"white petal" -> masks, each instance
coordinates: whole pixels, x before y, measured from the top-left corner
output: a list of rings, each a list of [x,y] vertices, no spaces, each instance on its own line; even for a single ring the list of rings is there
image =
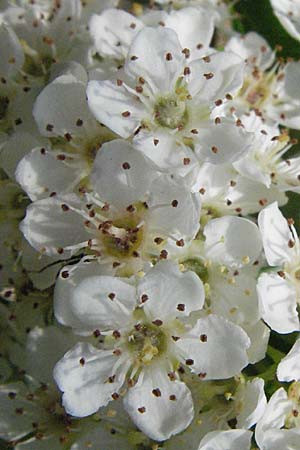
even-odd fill
[[[199,133],[199,138],[197,138],[195,152],[200,161],[204,161],[213,164],[222,164],[234,162],[246,155],[251,148],[253,137],[252,133],[248,133],[241,127],[236,126],[234,121],[227,119],[222,119],[221,124],[216,124],[213,122],[205,129],[201,129]]]
[[[84,224],[84,219],[76,212],[70,209],[64,212],[62,205],[66,204],[81,208],[82,205],[79,199],[74,195],[70,195],[65,197],[57,198],[53,197],[37,201],[31,204],[27,207],[25,219],[20,223],[20,228],[28,242],[38,251],[46,254],[50,256],[57,256],[57,259],[61,258],[65,259],[67,256],[71,256],[74,251],[65,249],[63,253],[59,253],[56,249],[75,245],[88,240],[91,236],[85,231]]]
[[[154,180],[151,186],[150,198],[147,202],[149,208],[148,219],[149,229],[154,232],[171,236],[175,239],[183,239],[189,241],[195,237],[200,227],[200,214],[201,206],[199,193],[191,193],[189,187],[185,185],[180,177],[175,177],[171,175],[161,175]],[[189,216],[189,220],[185,219]]]
[[[300,430],[296,428],[290,429],[274,429],[266,430],[265,435],[264,433],[263,448],[265,450],[280,450],[284,449],[289,450],[300,450]]]
[[[159,319],[166,322],[171,321],[176,317],[187,316],[193,311],[199,310],[203,307],[204,299],[204,289],[201,281],[195,273],[190,271],[185,272],[181,272],[176,264],[170,261],[161,261],[152,268],[139,283],[138,288],[138,295],[141,299],[143,295],[147,295],[147,301],[145,302],[144,309],[147,315],[154,319]]]
[[[1,76],[5,79],[7,78],[14,77],[22,67],[24,62],[24,53],[18,38],[13,29],[7,26],[3,22],[0,25],[0,55],[1,53],[0,72]]]
[[[134,40],[130,48],[125,67],[125,71],[134,81],[142,76],[152,89],[154,94],[161,92],[164,93],[169,92],[174,89],[177,80],[185,65],[185,58],[182,52],[182,48],[178,39],[177,35],[173,30],[163,27],[154,29],[149,27],[144,27],[138,34]],[[167,58],[166,54],[171,54],[171,57]]]
[[[135,309],[137,303],[136,296],[136,289],[121,278],[105,276],[91,276],[81,281],[75,289],[71,298],[71,308],[76,317],[89,327],[104,329],[117,329],[127,325],[130,319],[132,311]]]
[[[114,82],[108,80],[104,81],[91,80],[88,84],[86,92],[90,109],[97,120],[107,126],[113,131],[124,138],[128,138],[135,130],[139,126],[141,121],[145,115],[144,107],[137,97],[127,91],[123,85],[119,86]]]
[[[101,199],[113,205],[118,208],[125,208],[129,205],[138,201],[142,201],[145,194],[149,189],[153,178],[157,175],[157,171],[153,169],[151,163],[144,157],[142,153],[136,150],[131,144],[124,140],[114,140],[103,145],[100,152],[98,152],[95,160],[91,177],[94,189],[99,195]]]
[[[211,379],[216,379],[229,378],[236,375],[248,364],[247,349],[250,345],[250,341],[247,335],[241,328],[222,318],[212,314],[207,317],[199,319],[194,327],[178,341],[174,345],[180,349],[183,360],[183,362],[190,359],[194,362],[188,365],[194,373],[200,374],[200,378]]]
[[[126,364],[124,364],[123,369],[119,374],[114,373],[114,368],[116,361],[116,356],[110,351],[99,350],[87,343],[78,343],[55,365],[53,376],[60,390],[64,392],[63,397],[63,405],[66,409],[67,413],[79,417],[84,417],[95,412],[101,407],[106,405],[112,398],[113,393],[118,392],[124,381],[127,369]],[[109,382],[109,377],[115,376],[113,382]]]
[[[292,406],[292,402],[288,400],[287,394],[284,388],[280,388],[274,393],[270,399],[263,415],[260,421],[256,424],[255,438],[260,448],[264,448],[264,436],[265,432],[271,429],[276,428],[281,428],[284,424],[286,418],[286,414],[291,410]]]
[[[65,193],[72,190],[72,189],[80,179],[80,171],[65,165],[63,161],[58,160],[53,152],[44,150],[43,148],[42,153],[40,148],[36,148],[22,158],[17,167],[15,176],[17,181],[29,196],[32,201],[49,197],[50,194],[54,192],[59,193]],[[84,173],[82,170],[82,177]]]
[[[264,380],[260,378],[256,378],[251,381],[248,381],[245,385],[241,385],[235,395],[235,400],[238,404],[242,405],[237,416],[237,428],[244,428],[249,429],[258,422],[262,416],[265,410],[267,404],[267,400],[264,391]]]
[[[292,284],[287,280],[281,277],[276,273],[262,273],[258,280],[257,289],[262,317],[264,320],[271,328],[279,333],[289,333],[300,329],[299,318],[298,318],[296,298],[296,291]]]
[[[274,266],[282,266],[286,262],[291,262],[296,259],[295,248],[289,247],[289,241],[294,242],[294,238],[289,228],[287,221],[280,211],[276,202],[264,208],[259,214],[258,219],[259,226],[262,236],[265,254],[269,265]]]
[[[191,54],[191,58],[197,58],[200,52],[196,47],[201,43],[205,50],[208,48],[214,33],[214,20],[212,14],[204,9],[191,7],[186,7],[178,11],[172,10],[168,16],[164,20],[165,26],[174,30],[177,34],[182,47],[190,50]]]
[[[289,352],[280,362],[277,368],[277,377],[280,381],[289,382],[294,380],[299,381],[300,379],[300,340],[298,339],[295,343],[292,348]]]
[[[200,445],[198,450],[250,450],[250,448],[252,433],[246,430],[240,430],[236,430],[218,431],[210,432],[201,440]]]
[[[84,126],[90,122],[95,122],[88,108],[86,100],[86,89],[85,84],[77,80],[71,73],[57,78],[51,83],[46,86],[36,99],[33,110],[33,115],[36,121],[42,135],[51,137],[56,136],[63,136],[67,133],[76,134],[83,131],[77,125],[78,118],[83,121]]]
[[[256,324],[252,325],[243,325],[243,328],[246,332],[250,339],[251,345],[247,353],[248,353],[249,363],[254,364],[259,361],[265,358],[268,346],[269,339],[270,335],[270,328],[260,319]]]
[[[245,64],[240,57],[230,52],[218,52],[209,56],[208,63],[204,60],[198,60],[192,61],[189,65],[191,72],[188,83],[188,89],[193,98],[193,101],[198,105],[204,102],[209,102],[211,107],[214,101],[218,99],[223,99],[226,94],[234,94],[242,86],[243,82],[244,70]],[[207,78],[207,74],[211,74],[210,78]]]
[[[287,94],[292,98],[290,99],[295,99],[299,100],[300,99],[299,88],[300,66],[300,62],[291,62],[286,65],[285,72],[285,90]]]
[[[250,32],[245,35],[241,36],[237,36],[231,37],[225,47],[226,50],[234,52],[245,60],[247,60],[248,65],[255,66],[262,70],[265,70],[271,66],[274,60],[274,53],[264,38],[258,34],[254,32]]]
[[[33,377],[34,379],[44,383],[53,383],[53,378],[52,374],[54,365],[64,354],[71,346],[75,344],[78,339],[70,330],[62,329],[57,326],[50,326],[45,328],[37,327],[33,328],[28,335],[28,338],[26,344],[26,362],[24,368],[27,374]]]
[[[113,275],[113,270],[111,265],[101,264],[96,260],[89,260],[89,258],[84,258],[77,264],[64,267],[61,271],[55,285],[54,296],[54,312],[57,320],[62,324],[81,331],[84,327],[83,322],[75,316],[71,308],[71,301],[74,291],[81,281],[87,278],[88,276]]]
[[[216,263],[232,266],[241,266],[254,262],[260,255],[262,248],[261,240],[258,228],[252,221],[242,218],[231,216],[225,216],[221,218],[212,220],[205,226],[204,233],[206,238],[205,242],[206,256]]]
[[[107,9],[100,15],[93,14],[90,20],[89,25],[90,33],[95,45],[97,52],[102,56],[111,57],[120,60],[126,57],[130,46],[135,36],[143,26],[142,22],[134,16],[120,9]]]
[[[169,437],[182,431],[189,425],[193,418],[194,413],[192,397],[190,392],[185,383],[176,380],[170,381],[167,375],[158,367],[147,370],[144,374],[143,380],[134,387],[130,389],[124,399],[124,406],[131,418],[141,431],[154,440],[161,441],[168,439]],[[153,389],[157,394],[153,394]]]

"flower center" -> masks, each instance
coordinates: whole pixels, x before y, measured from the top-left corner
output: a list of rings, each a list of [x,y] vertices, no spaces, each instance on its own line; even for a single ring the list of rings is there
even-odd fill
[[[159,327],[151,324],[145,323],[137,323],[128,335],[128,346],[129,350],[135,354],[137,362],[140,364],[149,365],[152,361],[152,360],[160,355],[165,351],[166,347],[166,337]]]
[[[154,114],[155,120],[158,125],[172,129],[180,128],[184,127],[187,121],[187,116],[186,103],[177,96],[175,95],[169,95],[158,99],[154,107]]]
[[[138,250],[143,240],[143,227],[139,226],[140,218],[136,215],[132,215],[123,217],[119,219],[111,221],[103,222],[101,227],[102,237],[101,239],[107,254],[114,257],[121,258],[126,258],[134,256],[138,256],[137,250]]]
[[[249,105],[253,109],[258,109],[262,107],[264,103],[271,95],[272,84],[275,78],[269,74],[265,74],[261,72],[253,70],[252,77],[248,77],[245,81],[240,93],[240,94]]]
[[[300,428],[300,384],[299,382],[295,382],[290,385],[288,392],[288,397],[293,403],[292,411],[289,414],[286,419],[286,420],[285,424],[286,428],[296,428],[294,427]]]

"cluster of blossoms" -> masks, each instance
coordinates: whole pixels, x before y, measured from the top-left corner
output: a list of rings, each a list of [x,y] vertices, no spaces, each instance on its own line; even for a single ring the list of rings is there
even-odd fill
[[[1,334],[0,347],[0,438],[15,450],[300,450],[300,319],[300,244],[293,218],[285,218],[279,208],[288,202],[287,192],[300,193],[300,156],[292,156],[295,142],[288,129],[300,130],[300,62],[280,60],[263,37],[252,31],[241,36],[233,27],[234,12],[226,2],[215,0],[157,0],[145,5],[114,0],[17,0],[0,2],[0,223],[2,247],[0,261]],[[299,38],[300,8],[296,1],[273,2],[276,14],[294,37]],[[278,341],[284,348],[275,349]]]

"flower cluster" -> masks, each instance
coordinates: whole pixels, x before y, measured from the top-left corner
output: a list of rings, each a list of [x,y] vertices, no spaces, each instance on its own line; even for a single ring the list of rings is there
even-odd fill
[[[225,2],[214,0],[151,1],[148,5],[112,0],[19,0],[0,2],[0,223],[2,246],[0,262],[1,329],[0,352],[0,437],[15,450],[172,450],[300,450],[300,341],[296,339],[299,333],[300,273],[300,245],[295,220],[285,218],[279,208],[289,202],[287,192],[300,193],[300,156],[295,155],[296,140],[288,129],[300,130],[300,62],[280,59],[264,38],[253,31],[241,36],[234,28],[234,10]],[[299,38],[296,2],[273,2],[275,9],[292,34]],[[285,3],[293,3],[287,15],[283,10]]]

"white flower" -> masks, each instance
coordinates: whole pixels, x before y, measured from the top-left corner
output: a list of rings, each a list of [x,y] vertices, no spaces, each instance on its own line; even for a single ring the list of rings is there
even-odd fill
[[[277,370],[277,377],[279,381],[283,381],[285,382],[292,381],[297,380],[295,381],[300,381],[300,340],[298,339],[293,346],[287,355],[283,358],[278,365]]]
[[[93,39],[97,52],[103,57],[109,57],[121,61],[125,59],[134,38],[140,30],[146,26],[150,26],[155,27],[162,26],[173,29],[177,34],[182,48],[185,49],[186,56],[189,60],[198,58],[203,55],[207,54],[214,31],[213,15],[204,9],[190,7],[168,13],[164,11],[156,11],[148,12],[138,18],[120,9],[108,9],[100,15],[92,15],[89,25],[90,32]]]
[[[295,39],[300,40],[300,4],[298,0],[270,0],[275,14],[283,26],[290,35]]]
[[[65,259],[77,253],[83,248],[97,256],[103,255],[112,263],[119,265],[141,257],[148,260],[154,257],[168,258],[168,253],[177,253],[195,237],[199,229],[200,207],[199,193],[192,194],[183,180],[169,175],[159,174],[139,151],[136,151],[127,141],[115,140],[110,143],[104,144],[96,159],[91,179],[94,185],[95,193],[78,196],[73,195],[55,196],[32,203],[27,209],[27,214],[21,225],[21,229],[29,243],[38,251],[49,256],[55,256],[59,259]]]
[[[287,134],[282,134],[277,126],[267,126],[253,111],[248,115],[242,115],[241,120],[247,131],[251,131],[255,132],[251,150],[246,157],[241,159],[233,164],[239,173],[255,181],[262,183],[269,188],[272,186],[281,191],[300,191],[300,157],[283,159],[284,154],[291,148],[293,142]]]
[[[284,449],[295,450],[299,450],[300,439],[299,420],[299,385],[296,383],[290,386],[288,394],[286,392],[283,388],[278,389],[272,396],[269,401],[264,414],[256,426],[255,437],[257,444],[261,450],[280,450]]]
[[[222,99],[239,89],[242,83],[244,65],[240,58],[232,53],[217,53],[206,58],[188,63],[176,34],[173,30],[166,28],[153,29],[145,26],[138,34],[133,41],[126,59],[124,79],[99,81],[90,81],[87,89],[88,103],[96,118],[122,137],[137,136],[142,151],[145,146],[148,158],[151,153],[153,161],[159,164],[166,154],[160,155],[164,148],[160,146],[160,151],[156,148],[160,140],[167,136],[174,148],[179,144],[188,146],[195,151],[196,157],[201,161],[206,160],[215,164],[235,161],[247,152],[251,143],[251,134],[247,133],[230,118],[216,119],[210,115],[216,106],[214,102]],[[176,153],[171,167],[181,167],[185,164],[181,152],[176,160]],[[189,148],[185,155],[188,160],[190,156]]]
[[[212,379],[229,378],[240,371],[247,363],[246,350],[249,344],[248,337],[236,326],[214,315],[196,321],[194,325],[187,320],[191,313],[202,308],[204,300],[204,290],[201,282],[197,276],[191,272],[181,273],[175,264],[168,262],[160,262],[134,285],[128,280],[115,277],[101,276],[88,277],[73,288],[69,309],[82,323],[81,332],[105,336],[104,347],[99,349],[90,344],[79,343],[58,362],[54,370],[54,377],[60,389],[64,392],[63,403],[69,414],[82,417],[93,413],[113,399],[124,395],[124,405],[131,418],[144,433],[156,440],[164,440],[186,428],[193,418],[193,405],[190,391],[179,378],[180,364],[186,365],[202,379]],[[125,390],[121,389],[127,379],[128,386]],[[230,341],[232,345],[223,344]],[[64,302],[63,296],[59,301]]]
[[[233,101],[230,106],[235,109],[236,113],[239,117],[248,111],[253,110],[260,116],[268,122],[279,124],[299,130],[300,102],[298,89],[300,66],[299,62],[290,62],[285,65],[281,63],[274,63],[274,54],[265,40],[260,36],[255,33],[249,33],[244,37],[233,37],[226,46],[226,50],[235,52],[239,55],[243,55],[246,59],[247,64],[245,72],[245,77],[243,86]]]
[[[277,203],[273,203],[260,212],[258,219],[259,226],[262,236],[265,254],[268,264],[272,267],[272,271],[262,273],[259,278],[257,287],[262,317],[271,328],[280,333],[288,333],[300,329],[297,305],[300,299],[300,256],[299,239],[292,223],[288,223],[278,208]]]

